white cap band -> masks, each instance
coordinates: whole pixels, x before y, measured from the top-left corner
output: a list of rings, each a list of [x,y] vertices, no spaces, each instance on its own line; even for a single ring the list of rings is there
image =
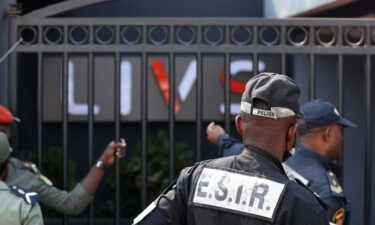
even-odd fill
[[[248,114],[253,114],[251,115],[266,117],[275,119],[280,118],[295,116],[296,115],[293,110],[289,109],[290,108],[278,107],[271,107],[271,110],[265,110],[256,108],[252,108],[252,106],[250,103],[246,102],[241,102],[241,111]]]

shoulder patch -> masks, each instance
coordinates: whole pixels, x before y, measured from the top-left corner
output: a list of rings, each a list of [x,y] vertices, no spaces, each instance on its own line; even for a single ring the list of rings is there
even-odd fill
[[[338,209],[335,213],[334,213],[332,218],[331,220],[334,224],[339,225],[344,225],[345,217],[345,209],[343,208]]]
[[[205,167],[199,177],[193,195],[193,204],[199,206],[206,207],[253,217],[273,222],[280,202],[284,194],[287,184],[274,181],[267,178],[261,177],[251,174],[247,174],[236,171],[229,171],[218,168],[211,168]]]
[[[53,186],[53,182],[50,180],[45,176],[41,174],[40,174],[39,178],[41,181],[49,186]]]
[[[286,163],[282,163],[282,165],[287,175],[290,180],[294,180],[298,179],[301,182],[306,186],[310,183],[310,180],[309,180],[293,169],[288,165]]]
[[[338,181],[337,177],[336,176],[332,171],[328,171],[326,174],[328,180],[330,185],[330,189],[331,189],[333,195],[341,195],[343,192],[343,190],[341,186]]]
[[[38,168],[34,163],[26,161],[24,161],[22,166],[24,167],[22,168],[29,170],[34,173],[39,173],[39,169]]]
[[[26,190],[16,186],[11,186],[11,191],[16,195],[24,199],[26,203],[33,205],[34,205],[38,202],[39,198],[39,195],[37,193]]]

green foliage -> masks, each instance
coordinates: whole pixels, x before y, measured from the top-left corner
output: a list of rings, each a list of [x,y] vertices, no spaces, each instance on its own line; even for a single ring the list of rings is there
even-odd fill
[[[142,171],[142,148],[141,144],[137,144],[131,157],[121,162],[120,169],[121,173],[120,175],[121,187],[120,191],[121,195],[121,215],[124,217],[135,217],[141,210]],[[155,138],[149,138],[147,142],[147,176],[148,194],[147,198],[148,202],[154,200],[169,184],[169,142],[165,131],[160,130],[157,134]],[[192,151],[188,149],[187,144],[180,142],[175,142],[175,175],[178,176],[179,172],[185,167],[192,165]],[[100,216],[108,216],[111,210],[113,213],[114,206],[113,202],[108,201],[100,206]],[[115,193],[114,173],[112,173],[106,181],[106,193]]]

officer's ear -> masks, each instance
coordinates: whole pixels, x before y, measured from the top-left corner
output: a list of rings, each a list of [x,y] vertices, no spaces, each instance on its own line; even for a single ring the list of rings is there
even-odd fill
[[[332,126],[329,126],[325,128],[323,134],[323,139],[325,142],[329,142],[332,137],[333,133],[332,135]]]
[[[242,126],[243,123],[242,118],[240,115],[237,115],[235,119],[236,129],[239,134],[242,135],[243,131]]]
[[[287,141],[288,149],[292,148],[294,146],[296,135],[297,130],[298,126],[297,124],[293,124],[288,128],[287,137]]]

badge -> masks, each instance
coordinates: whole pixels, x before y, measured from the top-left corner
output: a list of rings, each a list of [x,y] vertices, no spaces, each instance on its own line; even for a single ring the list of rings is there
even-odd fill
[[[337,225],[344,225],[345,215],[345,209],[343,208],[341,208],[337,210],[334,214],[332,218],[332,222],[336,224]]]
[[[327,174],[326,173],[330,186],[330,188],[334,195],[335,194],[342,194],[343,190],[341,186],[338,181],[338,180],[336,176],[332,171],[328,171]]]
[[[41,174],[40,173],[39,179],[44,183],[50,186],[54,185],[53,184],[52,181],[51,181],[45,176]]]
[[[250,174],[245,174],[234,171],[233,172],[216,168],[204,168],[197,182],[193,197],[193,204],[204,207],[213,208],[224,211],[236,213],[273,222],[276,214],[279,203],[283,196],[286,185],[269,179]]]
[[[24,199],[26,203],[33,205],[36,204],[39,199],[39,195],[37,193],[28,191],[29,190],[23,189],[21,188],[16,186],[12,186],[11,189],[12,192],[16,195]]]

